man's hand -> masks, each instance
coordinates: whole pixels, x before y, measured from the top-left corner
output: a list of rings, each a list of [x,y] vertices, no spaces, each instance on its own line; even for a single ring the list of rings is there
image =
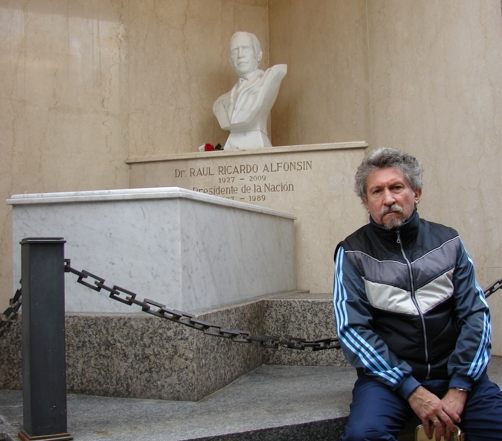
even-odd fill
[[[453,395],[448,396],[450,392],[442,400],[432,393],[420,385],[409,397],[408,401],[412,409],[421,421],[429,440],[434,433],[436,441],[439,441],[443,435],[446,439],[450,439],[450,433],[455,431],[455,423],[460,422],[460,417],[458,411],[460,407],[457,398]],[[465,404],[465,400],[462,406],[462,411]]]
[[[449,389],[445,396],[441,400],[443,404],[443,410],[449,415],[451,419],[457,423],[459,423],[468,397],[468,392],[456,389]]]

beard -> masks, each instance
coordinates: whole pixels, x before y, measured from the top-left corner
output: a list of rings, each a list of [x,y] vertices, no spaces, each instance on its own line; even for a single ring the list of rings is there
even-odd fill
[[[403,211],[402,207],[397,204],[390,205],[392,206],[382,208],[382,214],[381,212],[383,225],[386,230],[392,230],[398,228],[403,224],[404,220],[402,215]]]

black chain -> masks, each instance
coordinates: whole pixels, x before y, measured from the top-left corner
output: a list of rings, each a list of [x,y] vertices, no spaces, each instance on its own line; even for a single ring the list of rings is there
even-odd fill
[[[280,347],[301,350],[309,348],[315,351],[330,349],[340,349],[340,344],[338,338],[325,338],[317,340],[309,340],[302,338],[270,336],[253,336],[245,330],[224,328],[196,318],[190,314],[170,308],[155,301],[146,298],[142,301],[137,299],[137,294],[133,292],[115,285],[111,287],[107,286],[104,279],[85,270],[79,271],[71,267],[69,258],[64,260],[64,271],[78,276],[77,282],[97,292],[104,291],[108,292],[110,298],[130,306],[135,305],[141,307],[143,312],[187,326],[200,331],[207,335],[229,339],[235,342],[246,343],[257,343],[263,347],[276,349]],[[9,301],[9,306],[0,316],[0,338],[17,318],[22,304],[22,290],[20,287]],[[502,288],[502,278],[489,285],[484,292],[486,298]],[[91,282],[84,280],[92,278]]]
[[[234,342],[245,343],[256,343],[266,348],[277,348],[282,347],[300,350],[311,349],[315,351],[340,348],[338,338],[325,338],[318,340],[309,340],[302,338],[267,336],[253,336],[246,330],[224,328],[196,318],[192,315],[166,306],[150,299],[138,300],[137,294],[128,290],[115,285],[111,287],[106,285],[104,279],[85,270],[79,271],[71,267],[70,260],[65,259],[65,271],[74,274],[78,277],[77,282],[97,292],[106,291],[112,299],[130,306],[135,305],[140,307],[143,312],[187,326],[200,331],[207,335],[229,339]]]
[[[0,315],[0,337],[3,335],[13,322],[17,319],[19,309],[21,308],[22,291],[20,287],[15,293],[13,297],[9,301],[9,305],[7,309]]]
[[[486,298],[487,298],[491,295],[498,290],[502,288],[502,279],[499,279],[493,283],[487,288],[485,289],[484,293]]]

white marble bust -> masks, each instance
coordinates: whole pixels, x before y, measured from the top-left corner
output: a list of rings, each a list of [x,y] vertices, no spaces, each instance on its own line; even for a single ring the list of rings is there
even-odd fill
[[[239,76],[239,80],[230,91],[218,98],[213,105],[213,111],[222,129],[229,130],[230,134],[224,147],[225,150],[238,150],[257,149],[271,146],[267,131],[267,122],[270,111],[277,97],[281,82],[287,72],[287,64],[274,65],[265,71],[258,68],[262,55],[260,43],[255,35],[247,32],[236,32],[232,37],[230,43],[230,60],[236,72]]]

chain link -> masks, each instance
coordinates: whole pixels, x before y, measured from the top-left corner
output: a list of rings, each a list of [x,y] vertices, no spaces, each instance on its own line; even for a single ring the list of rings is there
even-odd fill
[[[174,309],[145,297],[143,301],[137,299],[137,294],[124,288],[115,285],[111,287],[105,284],[105,279],[85,270],[80,271],[73,268],[69,259],[64,259],[64,271],[77,276],[77,282],[96,292],[106,291],[111,299],[130,306],[134,305],[140,307],[143,312],[161,318],[178,323],[202,332],[206,335],[228,339],[234,342],[243,343],[256,343],[265,348],[276,349],[280,347],[299,350],[311,349],[315,351],[340,348],[338,337],[315,340],[308,340],[303,338],[270,336],[252,336],[248,331],[237,329],[228,329],[196,318],[191,314]],[[0,316],[0,336],[2,336],[18,316],[18,312],[22,304],[22,291],[20,287],[9,301],[9,306]],[[484,292],[486,298],[502,288],[502,278],[490,285]]]
[[[246,343],[258,343],[261,347],[276,349],[280,347],[299,350],[310,349],[314,351],[333,349],[341,349],[338,337],[315,340],[308,340],[303,338],[270,336],[252,336],[249,332],[238,329],[229,329],[197,319],[193,315],[173,309],[149,299],[137,300],[137,294],[115,285],[111,287],[105,285],[105,279],[84,270],[78,271],[71,267],[70,260],[65,259],[65,270],[78,276],[77,282],[97,292],[103,290],[109,293],[109,297],[115,300],[128,305],[137,305],[146,313],[184,325],[200,331],[207,335],[229,339],[235,342]],[[488,287],[484,292],[487,298],[502,287],[502,278]],[[88,278],[93,279],[90,281],[83,280]]]
[[[317,340],[309,340],[302,338],[270,336],[253,336],[247,331],[239,329],[228,329],[196,318],[191,314],[174,309],[150,299],[138,300],[137,294],[133,292],[115,285],[111,286],[106,285],[104,279],[94,274],[84,270],[80,271],[73,268],[69,259],[65,259],[65,272],[71,273],[77,276],[77,282],[97,292],[106,291],[110,298],[129,306],[136,305],[145,313],[177,323],[200,331],[206,335],[228,339],[234,342],[243,343],[256,343],[263,347],[276,349],[280,347],[301,350],[310,349],[315,351],[341,348],[337,337]]]
[[[18,312],[21,307],[22,303],[22,291],[20,287],[15,293],[13,297],[9,301],[9,305],[5,311],[0,315],[0,338],[10,326],[18,317]]]
[[[486,298],[487,298],[491,295],[498,290],[502,288],[502,279],[499,279],[490,285],[484,292]]]

